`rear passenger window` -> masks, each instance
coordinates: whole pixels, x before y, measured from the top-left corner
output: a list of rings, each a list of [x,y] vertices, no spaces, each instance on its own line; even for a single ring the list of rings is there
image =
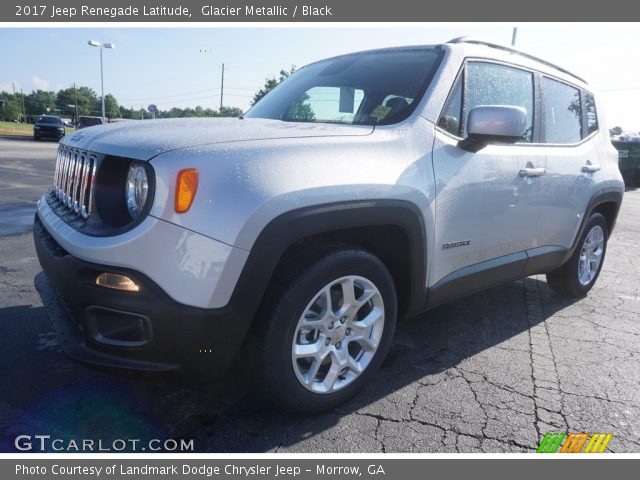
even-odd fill
[[[590,135],[598,130],[598,126],[597,115],[594,97],[591,93],[586,93],[585,98],[586,117],[587,123],[587,132],[586,136]]]
[[[580,98],[580,93],[578,89],[557,81],[544,77],[542,82],[544,103],[543,136],[546,143],[567,144],[576,143],[580,141],[582,137],[582,120]]]
[[[468,62],[467,69],[464,106],[465,117],[472,108],[483,105],[502,105],[523,107],[527,113],[527,128],[521,141],[529,143],[533,140],[534,86],[533,74],[527,71],[498,64],[479,62]],[[466,129],[464,122],[462,127]]]

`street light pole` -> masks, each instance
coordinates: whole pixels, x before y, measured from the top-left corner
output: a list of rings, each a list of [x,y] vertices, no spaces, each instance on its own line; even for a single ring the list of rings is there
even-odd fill
[[[221,68],[222,69],[221,78],[221,84],[220,103],[220,111],[222,111],[223,105],[224,85],[224,79],[225,65],[223,62]]]
[[[77,127],[78,121],[78,110],[77,91],[76,84],[74,81],[74,94],[75,100],[74,98],[75,108],[75,124]]]
[[[106,115],[105,114],[105,108],[104,87],[103,62],[103,49],[101,45],[100,50],[100,59],[101,81],[101,99],[102,121],[105,122]]]
[[[103,123],[106,119],[105,110],[104,81],[103,68],[103,48],[115,49],[115,45],[112,43],[103,43],[93,40],[88,41],[88,45],[100,48],[100,61],[101,83],[101,97],[102,117]]]

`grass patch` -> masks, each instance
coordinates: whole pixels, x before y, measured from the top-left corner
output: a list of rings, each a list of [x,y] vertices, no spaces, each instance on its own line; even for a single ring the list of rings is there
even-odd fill
[[[33,133],[33,126],[29,124],[24,124],[9,122],[0,122],[0,135],[14,135],[31,136]]]

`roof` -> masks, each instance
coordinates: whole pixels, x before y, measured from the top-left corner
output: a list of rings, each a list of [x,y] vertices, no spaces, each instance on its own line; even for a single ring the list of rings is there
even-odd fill
[[[559,71],[565,74],[569,75],[586,84],[587,82],[581,77],[562,67],[540,58],[505,45],[489,42],[469,37],[457,37],[446,43],[459,44],[463,44],[461,43],[480,45],[519,55],[523,57]]]
[[[500,60],[535,70],[560,78],[584,88],[589,87],[585,79],[563,67],[525,52],[503,45],[469,37],[457,37],[444,44],[426,45],[398,46],[354,52],[336,56],[310,63],[310,65],[324,61],[337,59],[345,56],[416,49],[435,48],[442,48],[452,50],[463,50],[465,56],[471,56],[486,57],[490,51],[489,58]]]

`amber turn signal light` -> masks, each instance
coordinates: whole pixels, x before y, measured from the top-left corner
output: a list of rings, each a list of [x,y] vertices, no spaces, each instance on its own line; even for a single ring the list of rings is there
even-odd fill
[[[195,197],[198,185],[198,170],[194,168],[189,168],[180,170],[177,176],[176,186],[175,207],[176,213],[184,213],[188,211],[192,204]]]

